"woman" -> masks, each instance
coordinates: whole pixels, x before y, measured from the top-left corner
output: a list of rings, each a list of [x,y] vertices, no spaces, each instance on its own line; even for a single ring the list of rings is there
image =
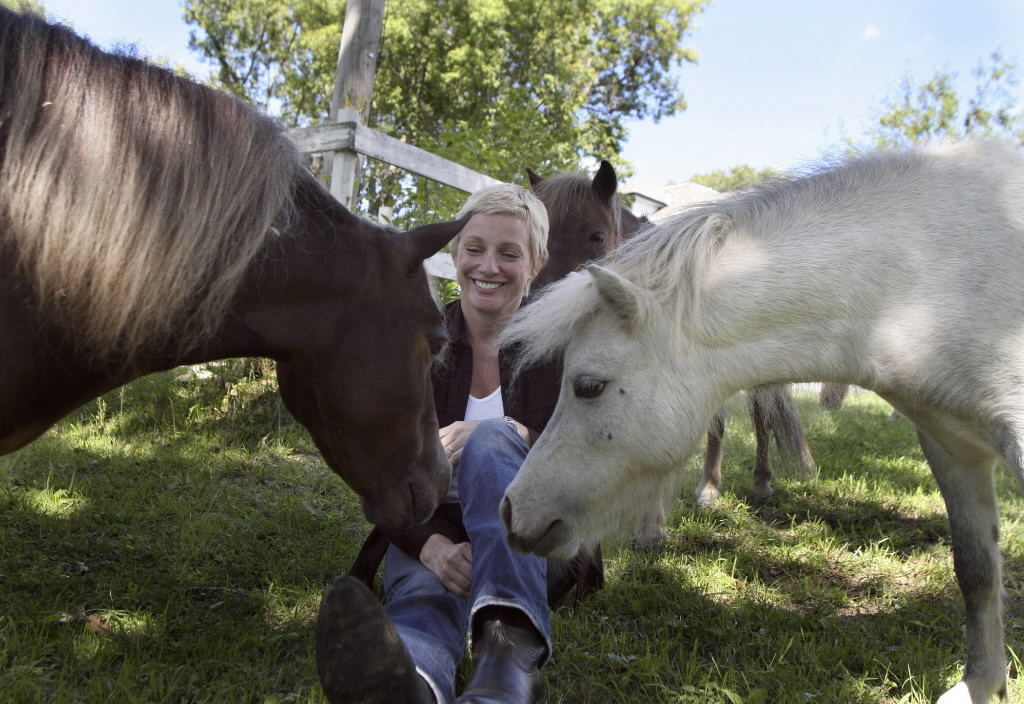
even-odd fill
[[[500,328],[521,306],[532,282],[546,262],[548,222],[545,207],[532,193],[516,185],[502,184],[479,190],[469,198],[458,216],[472,214],[466,225],[450,244],[462,297],[444,311],[451,344],[432,372],[441,443],[455,470],[448,498],[429,522],[406,531],[384,531],[391,542],[384,563],[385,606],[381,607],[373,594],[354,578],[338,578],[324,594],[318,625],[318,666],[325,693],[331,702],[449,702],[454,699],[456,669],[464,656],[467,635],[474,660],[474,674],[457,702],[464,704],[526,703],[535,701],[540,691],[540,668],[552,653],[546,581],[546,561],[510,551],[497,509],[506,488],[554,410],[561,372],[556,363],[524,370],[511,386],[511,359],[497,346]]]

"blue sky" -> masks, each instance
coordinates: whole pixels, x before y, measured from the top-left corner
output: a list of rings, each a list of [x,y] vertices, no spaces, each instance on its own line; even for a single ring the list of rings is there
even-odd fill
[[[629,123],[630,135],[624,154],[637,170],[632,184],[656,186],[688,180],[692,175],[742,164],[780,169],[800,168],[818,159],[826,148],[846,137],[861,137],[878,106],[906,74],[919,83],[941,70],[957,73],[962,96],[973,91],[972,73],[979,61],[998,49],[1017,64],[1024,79],[1024,0],[716,0],[699,18],[686,43],[700,52],[699,64],[680,67],[678,77],[689,107],[685,112],[656,124],[649,121]],[[44,0],[47,10],[106,48],[116,43],[135,43],[145,55],[171,58],[203,77],[210,70],[187,51],[188,32],[178,0]],[[1024,90],[1018,89],[1020,104],[1024,107]]]

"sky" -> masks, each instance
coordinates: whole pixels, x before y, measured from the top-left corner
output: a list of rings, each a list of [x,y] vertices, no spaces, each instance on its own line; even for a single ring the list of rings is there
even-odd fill
[[[630,181],[635,190],[688,181],[693,175],[745,165],[782,170],[805,168],[846,137],[861,138],[887,97],[893,94],[904,76],[919,84],[940,71],[955,73],[961,97],[973,95],[975,67],[997,49],[1017,65],[1024,80],[1024,0],[714,0],[699,17],[683,43],[699,52],[698,64],[686,64],[674,71],[688,106],[685,111],[659,122],[631,120],[623,157],[634,165],[635,175]],[[188,50],[189,28],[185,25],[179,0],[42,0],[48,11],[106,49],[118,44],[135,44],[142,55],[167,58],[184,65],[195,75],[205,77],[211,69]],[[1019,102],[1024,107],[1024,88],[1018,87]]]

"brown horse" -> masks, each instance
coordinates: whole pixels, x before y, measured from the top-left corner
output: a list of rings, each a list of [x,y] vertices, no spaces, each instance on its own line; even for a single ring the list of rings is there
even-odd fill
[[[648,220],[634,215],[622,202],[618,192],[618,178],[611,164],[603,160],[593,178],[581,173],[563,173],[544,179],[528,168],[527,174],[533,190],[548,209],[550,226],[548,263],[534,282],[537,287],[559,279],[590,261],[604,258],[620,243],[632,237]],[[749,407],[756,440],[756,451],[752,492],[756,499],[763,500],[772,494],[771,480],[774,475],[769,456],[770,442],[773,435],[783,458],[811,473],[815,467],[788,387],[784,385],[764,385],[752,389],[748,395]],[[726,415],[721,410],[715,417],[709,430],[702,479],[696,491],[697,502],[704,506],[712,503],[719,495]],[[657,538],[663,516],[652,516],[651,523],[637,539]]]
[[[439,311],[431,299],[422,262],[456,235],[462,222],[425,226],[406,234],[380,227],[347,212],[301,165],[300,156],[276,122],[232,98],[134,58],[104,53],[66,28],[0,8],[0,358],[0,455],[25,446],[78,406],[140,376],[179,365],[236,356],[264,356],[277,360],[280,391],[287,408],[307,427],[329,466],[362,496],[365,515],[374,523],[406,526],[427,518],[445,494],[451,470],[441,450],[428,380],[432,354],[446,341]]]

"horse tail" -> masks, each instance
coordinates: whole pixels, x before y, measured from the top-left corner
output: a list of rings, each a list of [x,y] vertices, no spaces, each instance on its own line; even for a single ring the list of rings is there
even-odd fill
[[[768,423],[771,429],[783,463],[788,466],[796,467],[803,475],[813,475],[816,470],[814,459],[807,443],[804,430],[788,384],[770,384],[756,387],[750,391],[751,395],[756,394],[760,403],[767,413]]]

